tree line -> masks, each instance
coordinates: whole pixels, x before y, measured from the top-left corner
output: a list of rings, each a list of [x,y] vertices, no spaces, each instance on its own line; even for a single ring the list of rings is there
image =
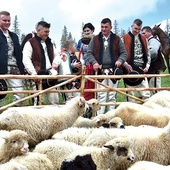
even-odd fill
[[[75,40],[75,38],[73,38],[71,32],[69,32],[65,24],[63,29],[60,41],[60,48],[62,49],[67,39],[68,40],[74,40],[77,45],[77,42]],[[20,39],[20,42],[22,42],[26,35],[27,34],[21,34],[21,30],[19,28],[19,23],[17,15],[16,15],[13,22],[12,27],[12,31],[16,33]],[[121,28],[120,30],[117,20],[114,20],[113,25],[113,31],[112,29],[113,33],[114,33],[120,36],[121,37],[126,33],[130,31],[130,28],[129,28],[126,30],[125,30]],[[168,36],[170,33],[170,24],[167,19],[168,25],[167,23],[167,27],[165,32]],[[84,30],[83,29],[84,23],[82,23],[81,30]],[[53,42],[54,46],[56,46],[55,42]],[[44,18],[40,19],[43,20],[44,20]],[[82,31],[82,35],[83,33],[83,31]]]

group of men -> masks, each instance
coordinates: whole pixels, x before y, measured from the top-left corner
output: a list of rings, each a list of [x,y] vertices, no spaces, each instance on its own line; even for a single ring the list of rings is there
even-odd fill
[[[94,71],[100,74],[110,75],[114,73],[117,68],[123,70],[125,75],[134,71],[141,73],[158,73],[165,70],[165,66],[163,60],[158,59],[158,54],[160,50],[160,43],[157,39],[153,37],[151,28],[147,26],[142,28],[142,21],[139,19],[134,20],[131,26],[131,31],[123,35],[123,40],[117,35],[112,32],[112,21],[108,18],[104,18],[101,22],[101,32],[97,35],[93,37],[88,45],[88,48],[86,54],[86,59],[88,63],[92,65]],[[80,73],[82,63],[74,56],[76,48],[74,41],[69,41],[65,44],[64,51],[58,56],[49,36],[50,28],[50,24],[44,21],[40,21],[36,26],[36,31],[27,42],[24,42],[22,49],[17,36],[17,35],[9,30],[11,22],[10,12],[4,11],[0,11],[0,41],[2,42],[0,45],[0,74],[14,74],[21,75],[26,73],[31,75],[46,74],[47,70],[53,73],[55,73],[63,68],[62,74],[72,74],[75,69],[75,73]],[[97,95],[98,102],[116,102],[116,93],[114,90],[109,92],[98,92]],[[140,87],[145,88],[149,87],[148,80],[146,77],[136,82],[136,81],[129,83],[125,80],[125,87]],[[19,79],[7,79],[8,83],[12,90],[23,90],[23,82]],[[50,103],[54,105],[59,103],[59,98],[58,93],[48,93],[47,97]],[[102,79],[101,82],[106,85],[114,88],[118,88],[118,81],[114,81],[111,79]],[[139,91],[139,97],[145,100],[150,97],[150,91]],[[106,110],[115,108],[115,106],[108,106],[108,109],[104,105],[98,113],[99,114],[103,114]],[[14,94],[14,101],[19,100],[25,96],[22,94]],[[157,87],[161,87],[161,79],[158,81],[149,80],[149,83],[156,82]],[[134,91],[128,91],[126,92],[134,96]],[[101,89],[105,87],[98,84],[97,88]],[[128,101],[133,101],[133,99],[128,96]],[[36,86],[39,80],[34,80]],[[43,88],[47,88],[47,84],[45,84]],[[159,64],[161,60],[162,65]]]

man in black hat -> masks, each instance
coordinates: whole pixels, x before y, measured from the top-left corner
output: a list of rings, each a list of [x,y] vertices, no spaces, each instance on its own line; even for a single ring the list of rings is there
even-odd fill
[[[142,26],[142,21],[139,19],[135,19],[131,27],[131,33],[130,31],[126,34],[123,35],[123,38],[127,53],[128,54],[128,58],[126,62],[125,61],[124,66],[126,69],[127,73],[131,72],[134,70],[140,74],[143,74],[148,72],[150,65],[151,60],[149,51],[148,50],[147,40],[146,39],[144,35],[140,34],[140,33]],[[148,81],[145,77],[143,80],[139,79],[135,80],[134,82],[129,80],[130,79],[125,79],[125,86],[128,87],[146,88],[149,88]],[[146,99],[150,97],[150,92],[148,91],[139,91],[139,97],[143,99]],[[134,102],[134,99],[128,97],[128,101]],[[134,92],[132,91],[128,91],[129,94],[134,96]]]
[[[23,61],[26,71],[31,75],[47,75],[49,69],[52,73],[55,72],[57,73],[55,66],[53,65],[53,61],[56,54],[55,52],[55,48],[52,43],[50,38],[49,37],[50,28],[50,24],[44,21],[41,21],[37,23],[36,30],[37,32],[34,37],[28,40],[25,44],[23,48]],[[47,99],[49,100],[50,104],[55,105],[59,103],[59,98],[58,93],[47,93]],[[43,83],[43,87],[44,89],[50,87],[48,81]],[[36,84],[38,83],[38,80],[35,80]],[[36,104],[35,102],[34,105]]]
[[[18,36],[14,33],[8,30],[11,24],[11,20],[10,13],[6,11],[1,11],[0,14],[0,41],[1,39],[0,48],[0,74],[8,74],[17,75],[24,74],[24,66],[22,62],[22,50],[19,41]],[[9,79],[5,80],[7,81],[10,87],[13,91],[22,91],[23,89],[23,84],[21,79]],[[24,97],[24,94],[14,94],[14,101],[18,100]]]

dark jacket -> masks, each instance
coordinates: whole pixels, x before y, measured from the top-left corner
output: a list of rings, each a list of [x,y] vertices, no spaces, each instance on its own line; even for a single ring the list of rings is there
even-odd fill
[[[2,31],[0,29],[0,74],[7,74],[8,55],[8,46],[6,38]],[[15,33],[9,31],[9,34],[13,42],[14,46],[14,56],[16,57],[17,63],[19,69],[21,74],[24,74],[24,66],[22,62],[22,51],[21,46],[19,42],[18,37]]]

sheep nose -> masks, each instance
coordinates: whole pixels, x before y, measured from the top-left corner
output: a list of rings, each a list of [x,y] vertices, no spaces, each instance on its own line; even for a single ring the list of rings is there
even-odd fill
[[[125,129],[125,126],[123,125],[120,126],[121,129]]]
[[[126,159],[132,162],[134,162],[135,158],[134,156],[130,156],[132,157],[129,157]]]

